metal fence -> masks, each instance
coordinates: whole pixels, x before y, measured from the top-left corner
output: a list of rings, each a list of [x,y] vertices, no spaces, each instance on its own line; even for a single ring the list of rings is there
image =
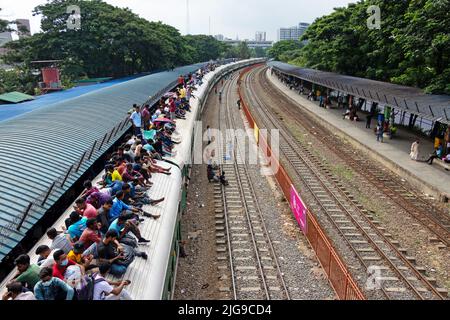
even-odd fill
[[[352,277],[339,255],[334,248],[331,242],[313,214],[308,209],[307,216],[307,230],[305,235],[312,248],[313,248],[319,261],[325,272],[331,285],[339,298],[343,300],[364,300],[366,299],[360,288]],[[274,156],[268,144],[263,135],[259,134],[257,145],[263,150],[267,150],[266,153],[267,160],[272,164],[272,167],[278,167],[275,177],[285,197],[289,202],[290,198],[291,187],[293,184],[291,179],[284,168]],[[238,94],[241,101],[241,105],[250,127],[254,128],[257,124],[243,98],[241,91],[239,86]],[[246,68],[242,71],[239,79],[241,80],[244,74],[256,66]]]

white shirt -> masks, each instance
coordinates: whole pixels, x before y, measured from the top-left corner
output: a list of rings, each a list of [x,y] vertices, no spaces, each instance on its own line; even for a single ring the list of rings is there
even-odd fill
[[[53,267],[55,261],[53,257],[54,252],[55,252],[60,249],[55,249],[51,251],[48,257],[44,260],[42,262],[39,266],[40,266],[41,270],[46,267]]]
[[[95,284],[94,287],[93,300],[105,300],[106,295],[111,293],[114,288],[105,280]],[[95,280],[100,279],[104,279],[102,276],[98,275],[95,278]]]
[[[36,300],[35,296],[34,296],[33,292],[29,291],[27,292],[20,293],[19,296],[18,294],[14,300]]]
[[[141,114],[138,112],[134,111],[130,117],[130,118],[135,126],[137,127],[141,127]]]

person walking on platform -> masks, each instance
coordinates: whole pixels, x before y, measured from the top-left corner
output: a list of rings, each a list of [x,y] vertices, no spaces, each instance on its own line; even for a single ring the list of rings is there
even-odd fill
[[[222,90],[220,90],[219,93],[219,102],[222,102]]]
[[[384,143],[383,142],[383,127],[379,122],[376,128],[377,143],[378,142]]]
[[[366,118],[366,128],[369,129],[370,129],[371,123],[371,122],[373,115],[370,113],[369,113]]]
[[[417,141],[414,141],[412,145],[411,144],[410,156],[412,160],[416,161],[418,160],[419,150],[419,140],[415,140]]]

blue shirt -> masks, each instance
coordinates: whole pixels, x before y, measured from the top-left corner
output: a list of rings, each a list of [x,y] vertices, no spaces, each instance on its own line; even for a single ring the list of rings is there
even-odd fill
[[[118,219],[115,219],[110,225],[109,230],[108,228],[108,232],[110,230],[114,230],[116,231],[119,236],[120,234],[123,229],[125,225],[124,224],[120,224],[118,223]]]
[[[147,150],[147,151],[151,152],[155,150],[153,146],[149,144],[147,144],[143,146],[143,149]]]
[[[123,210],[130,210],[133,208],[132,207],[127,205],[122,201],[116,198],[114,198],[112,208],[110,209],[109,216],[109,220],[110,222],[113,221],[119,217]]]
[[[72,239],[76,237],[78,238],[81,237],[82,233],[86,228],[86,223],[88,219],[87,217],[83,217],[82,219],[75,223],[70,226],[69,225],[68,232],[71,238]]]
[[[72,300],[74,293],[74,289],[65,282],[59,279],[60,278],[53,277],[50,281],[51,284],[48,286],[44,286],[40,280],[34,287],[34,293],[37,300],[55,300],[57,287],[61,289],[66,292],[66,300]]]

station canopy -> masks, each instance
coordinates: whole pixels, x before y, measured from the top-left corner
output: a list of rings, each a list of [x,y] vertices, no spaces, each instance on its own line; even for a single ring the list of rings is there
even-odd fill
[[[450,124],[450,95],[433,95],[424,93],[421,89],[384,82],[321,71],[313,69],[303,68],[288,64],[276,61],[268,62],[269,66],[287,75],[301,79],[335,90],[368,100],[377,102],[383,105],[388,105],[433,121],[438,121],[442,123]]]

